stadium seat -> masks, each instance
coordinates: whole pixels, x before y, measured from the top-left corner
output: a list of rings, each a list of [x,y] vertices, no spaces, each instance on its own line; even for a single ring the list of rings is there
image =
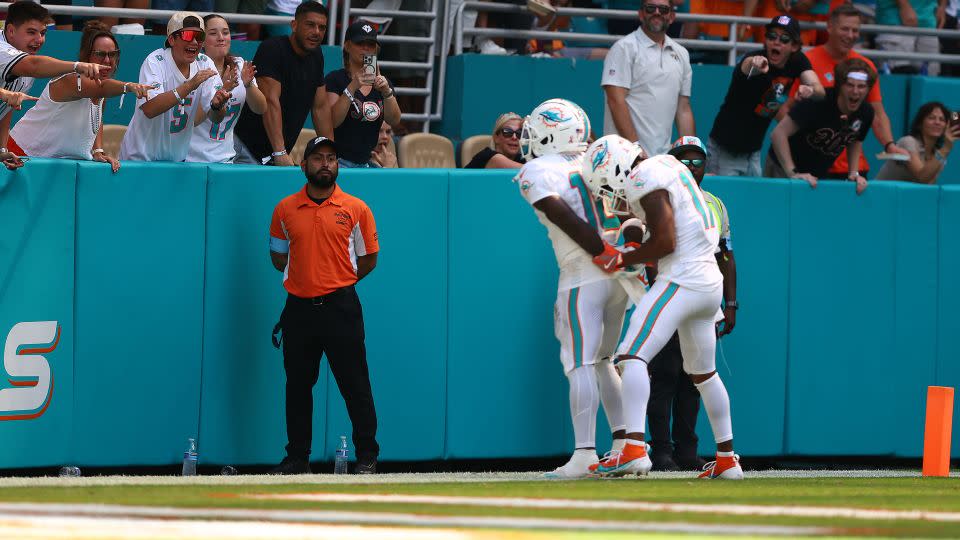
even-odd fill
[[[401,138],[398,149],[399,167],[404,168],[456,168],[453,143],[445,137],[430,133],[412,133]]]
[[[301,131],[290,153],[291,158],[295,164],[299,164],[302,159],[307,143],[311,140],[316,137],[316,133],[314,129],[303,128]]]
[[[108,156],[118,157],[122,140],[127,129],[126,125],[105,124],[103,128],[102,146]]]
[[[469,163],[473,157],[482,149],[486,147],[492,148],[492,137],[489,135],[475,135],[464,140],[461,144],[461,167],[462,167]]]

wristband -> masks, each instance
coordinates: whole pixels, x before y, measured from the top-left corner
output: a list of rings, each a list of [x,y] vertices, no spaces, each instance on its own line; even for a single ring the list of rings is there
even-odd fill
[[[287,155],[287,152],[284,150],[280,150],[282,151],[273,152],[271,153],[271,157],[278,157],[282,156]]]
[[[105,154],[105,150],[102,148],[96,148],[92,150],[92,154],[96,154],[101,153]]]
[[[180,105],[184,105],[185,103],[185,99],[180,96],[175,87],[172,91],[172,92],[174,96],[177,100]]]
[[[80,62],[79,61],[75,61],[73,65],[73,72],[75,73],[79,73],[78,68]]]
[[[8,149],[4,147],[0,147],[0,153],[9,153]]]
[[[737,301],[735,300],[725,301],[725,308],[729,308],[731,309],[738,310],[739,306]]]
[[[394,97],[394,91],[390,91],[390,92],[391,93],[382,95],[382,97],[384,100],[389,98]]]

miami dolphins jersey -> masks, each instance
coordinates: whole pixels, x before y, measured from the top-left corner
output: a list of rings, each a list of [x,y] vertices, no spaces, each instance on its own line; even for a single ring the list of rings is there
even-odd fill
[[[674,216],[676,232],[676,249],[658,262],[658,280],[669,281],[694,290],[709,291],[721,285],[723,279],[716,262],[714,254],[718,244],[720,223],[708,206],[701,191],[687,167],[672,156],[663,154],[645,160],[632,170],[626,182],[625,193],[632,212],[638,217],[645,220],[645,213],[640,203],[641,199],[654,191],[663,190],[668,193]]]
[[[537,158],[524,165],[514,180],[518,183],[522,197],[531,205],[547,197],[556,196],[565,202],[577,216],[596,228],[599,236],[607,230],[618,231],[619,221],[607,212],[602,203],[594,199],[581,175],[581,153],[549,155]],[[534,208],[537,217],[547,230],[560,269],[559,290],[564,290],[608,278],[606,274],[593,264],[591,256],[557,226],[550,221],[544,213]]]

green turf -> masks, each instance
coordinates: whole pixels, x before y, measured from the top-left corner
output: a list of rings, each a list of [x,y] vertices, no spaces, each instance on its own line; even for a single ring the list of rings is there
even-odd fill
[[[514,482],[411,484],[368,484],[233,485],[62,487],[20,487],[0,488],[0,502],[59,502],[204,507],[373,511],[479,516],[512,516],[677,522],[815,526],[837,528],[838,533],[850,535],[916,537],[960,537],[960,523],[792,517],[773,517],[610,510],[509,508],[387,503],[324,503],[297,501],[256,500],[243,497],[248,494],[325,492],[464,496],[568,498],[578,500],[596,499],[671,502],[806,506],[833,506],[897,510],[960,511],[960,484],[956,479],[904,478],[850,479],[846,478],[749,479],[742,482],[708,482],[682,479],[670,480],[594,480],[571,482]]]

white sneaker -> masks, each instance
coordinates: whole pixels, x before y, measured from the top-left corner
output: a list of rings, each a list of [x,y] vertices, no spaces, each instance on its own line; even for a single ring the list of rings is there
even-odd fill
[[[498,45],[490,39],[484,39],[479,45],[478,49],[480,54],[495,55],[507,55],[508,53],[506,49]]]
[[[594,451],[575,451],[571,458],[567,463],[551,472],[544,473],[544,477],[550,479],[575,479],[584,478],[592,475],[590,466],[598,463],[599,459]]]

